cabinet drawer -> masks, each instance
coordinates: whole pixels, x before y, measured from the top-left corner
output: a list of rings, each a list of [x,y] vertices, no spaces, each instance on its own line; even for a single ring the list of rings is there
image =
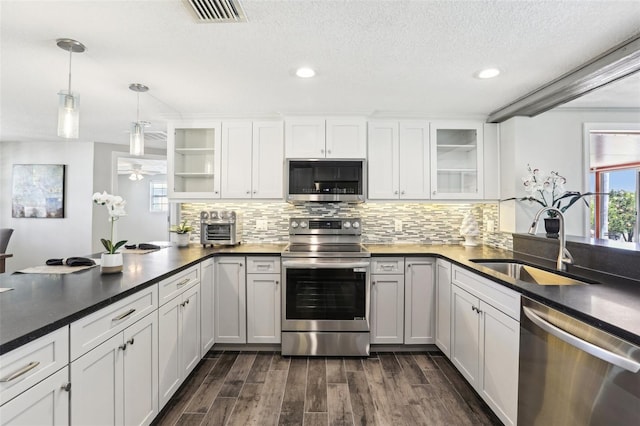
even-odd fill
[[[247,273],[280,273],[280,257],[247,257]]]
[[[100,344],[146,315],[157,309],[157,286],[154,285],[132,295],[83,318],[71,324],[70,335],[71,360],[74,360]]]
[[[188,269],[161,281],[158,286],[159,300],[158,306],[161,306],[174,298],[200,279],[200,271],[199,266],[195,266]]]
[[[520,317],[520,294],[506,287],[454,265],[452,268],[452,282],[477,297],[515,319],[519,321]]]
[[[1,356],[0,361],[0,405],[4,404],[22,392],[69,364],[69,330],[67,326],[37,339]]]
[[[371,262],[373,274],[404,274],[404,258],[373,258]]]

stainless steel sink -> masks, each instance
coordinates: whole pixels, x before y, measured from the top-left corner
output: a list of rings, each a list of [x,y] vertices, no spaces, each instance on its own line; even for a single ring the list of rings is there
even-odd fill
[[[490,261],[488,260],[472,260],[474,263],[520,281],[541,285],[585,285],[590,283],[548,271],[513,260]]]

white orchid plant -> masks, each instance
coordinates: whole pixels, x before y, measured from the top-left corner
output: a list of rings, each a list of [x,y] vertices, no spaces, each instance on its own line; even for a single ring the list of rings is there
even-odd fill
[[[94,204],[103,205],[107,208],[109,215],[109,220],[111,224],[111,234],[109,240],[102,238],[101,241],[103,245],[109,254],[115,254],[120,247],[124,245],[127,241],[125,240],[120,241],[115,244],[113,243],[114,227],[114,222],[118,220],[121,217],[126,215],[125,208],[126,201],[120,196],[108,194],[105,190],[103,193],[96,192],[92,197]]]
[[[588,202],[583,197],[594,195],[608,195],[604,194],[591,192],[581,193],[577,191],[565,191],[566,178],[562,176],[556,171],[551,171],[548,175],[544,175],[539,169],[532,169],[530,165],[527,165],[528,171],[528,175],[522,178],[522,181],[526,192],[531,195],[519,198],[515,197],[509,198],[503,201],[514,200],[535,202],[539,204],[543,207],[554,207],[564,213],[571,206],[582,198],[586,206],[589,206]],[[555,217],[556,213],[552,211],[547,211],[548,217]]]

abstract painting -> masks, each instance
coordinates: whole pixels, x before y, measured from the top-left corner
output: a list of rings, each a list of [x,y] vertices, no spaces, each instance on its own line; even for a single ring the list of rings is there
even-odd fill
[[[14,164],[12,180],[12,217],[17,218],[64,218],[65,165],[37,164]]]

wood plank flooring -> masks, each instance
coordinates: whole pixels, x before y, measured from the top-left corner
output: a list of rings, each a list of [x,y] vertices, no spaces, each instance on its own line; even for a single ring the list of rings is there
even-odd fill
[[[170,401],[154,422],[155,425],[307,425],[378,425],[382,426],[421,425],[498,425],[502,424],[445,357],[440,352],[418,353],[374,353],[367,358],[282,357],[279,353],[265,352],[226,352],[210,351]]]

